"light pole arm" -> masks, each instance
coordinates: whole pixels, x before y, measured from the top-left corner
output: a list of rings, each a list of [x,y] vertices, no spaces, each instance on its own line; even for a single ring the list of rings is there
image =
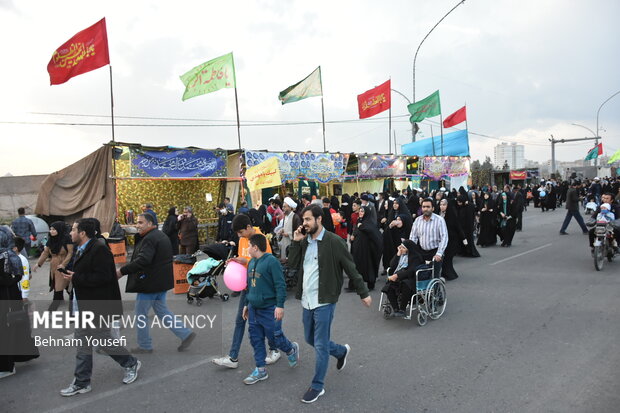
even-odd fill
[[[394,89],[391,89],[391,91],[395,92],[401,96],[410,104],[412,103],[404,94]]]
[[[617,95],[620,94],[620,91],[618,91],[611,96],[601,104],[597,111],[597,132],[595,135],[595,136],[599,136],[599,115],[602,108],[607,102]]]
[[[440,19],[432,28],[426,35],[419,44],[414,56],[413,65],[413,102],[415,102],[415,67],[418,53],[422,44],[423,44],[426,39],[437,26],[454,10],[460,5],[464,3],[465,1],[466,0],[462,0],[457,4]]]
[[[599,135],[593,131],[589,128],[583,125],[578,124],[574,123],[571,123],[571,125],[581,127],[589,131],[593,134],[593,137],[597,137]]]

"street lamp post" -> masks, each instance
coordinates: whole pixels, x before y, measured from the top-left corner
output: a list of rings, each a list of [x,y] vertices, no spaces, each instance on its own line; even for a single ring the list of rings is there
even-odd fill
[[[410,104],[412,103],[408,98],[408,97],[399,91],[392,88],[391,91],[395,92],[396,93],[402,97]],[[415,127],[412,123],[412,142],[415,142]]]
[[[418,53],[422,44],[423,44],[426,39],[437,26],[453,11],[460,5],[464,3],[465,1],[466,0],[462,0],[457,4],[440,19],[431,29],[422,40],[418,46],[418,47],[415,53],[413,63],[413,102],[415,102],[415,67]]]
[[[597,138],[596,143],[598,146],[599,130],[600,132],[599,125],[599,115],[602,108],[607,102],[617,95],[620,94],[620,90],[611,96],[601,104],[597,111],[596,129],[596,133],[595,135]],[[595,166],[599,167],[598,166],[598,158],[596,158],[595,161]]]
[[[571,125],[580,127],[585,129],[592,133],[592,135],[595,139],[595,145],[598,145],[598,141],[599,137],[598,134],[593,131],[589,128],[583,125],[578,124],[574,123],[571,123]],[[598,156],[594,161],[594,166],[597,167],[598,167]],[[584,160],[584,166],[586,165]]]

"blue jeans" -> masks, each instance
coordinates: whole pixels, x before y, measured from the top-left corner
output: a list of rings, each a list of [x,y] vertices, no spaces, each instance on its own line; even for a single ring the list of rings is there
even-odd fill
[[[186,339],[192,332],[189,328],[175,326],[174,317],[173,313],[169,310],[166,304],[166,291],[155,293],[138,293],[135,310],[138,319],[137,328],[137,339],[139,347],[148,350],[153,349],[152,342],[149,332],[148,314],[152,306],[157,317],[163,322],[170,325],[169,329],[179,338],[182,340]]]
[[[233,338],[231,346],[229,353],[229,357],[234,360],[237,360],[239,353],[245,330],[246,322],[242,316],[243,310],[245,303],[246,291],[244,290],[239,297],[238,311],[236,316],[235,323],[235,329],[233,334]],[[272,339],[268,338],[269,350],[275,350],[276,347]]]
[[[577,222],[580,226],[583,232],[588,232],[588,229],[585,224],[583,218],[580,213],[579,210],[571,211],[572,210],[567,210],[567,212],[564,221],[560,230],[560,232],[565,232],[569,224],[572,217],[574,217]]]
[[[248,310],[249,331],[250,339],[254,352],[256,367],[265,367],[266,350],[265,345],[265,338],[274,343],[278,349],[288,354],[292,349],[292,344],[284,335],[281,321],[275,320],[274,316],[275,306],[258,309],[249,305]]]
[[[328,304],[314,309],[314,310],[303,309],[303,320],[305,339],[307,343],[314,347],[316,356],[315,371],[311,386],[314,390],[321,391],[324,386],[324,380],[327,370],[330,355],[336,358],[344,357],[347,349],[342,345],[336,344],[330,340],[331,326],[335,311],[336,304]]]

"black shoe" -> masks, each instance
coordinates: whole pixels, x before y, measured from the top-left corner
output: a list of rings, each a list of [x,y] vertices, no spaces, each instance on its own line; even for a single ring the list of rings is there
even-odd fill
[[[53,300],[48,309],[49,312],[56,311],[63,302],[63,300]]]
[[[178,348],[178,351],[181,352],[186,350],[191,344],[196,337],[196,335],[193,331],[187,338],[183,340],[181,344]]]
[[[236,297],[240,295],[240,292],[236,291],[234,292],[233,292],[229,295],[232,297]]]
[[[135,354],[149,354],[153,353],[153,349],[145,349],[140,347],[136,347],[131,349],[130,348],[130,353]]]
[[[560,235],[568,235],[568,233],[563,231],[560,231]]]
[[[311,388],[309,388],[306,392],[301,400],[303,403],[307,403],[307,404],[315,402],[319,397],[325,394],[325,390],[323,389],[319,391]]]
[[[351,347],[347,344],[345,344],[344,347],[346,348],[346,352],[342,357],[337,360],[337,367],[336,365],[337,370],[342,370],[346,365],[346,361],[349,354],[351,350]]]

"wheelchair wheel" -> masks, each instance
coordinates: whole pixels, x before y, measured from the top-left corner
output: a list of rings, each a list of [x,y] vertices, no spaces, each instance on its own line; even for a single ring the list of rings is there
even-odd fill
[[[430,318],[434,320],[439,319],[442,315],[444,313],[447,301],[446,289],[444,283],[439,280],[435,280],[429,287],[426,294],[426,307]]]
[[[201,299],[197,299],[196,301],[196,305],[198,306],[202,306],[202,301]]]
[[[229,294],[227,293],[223,293],[225,294],[220,295],[220,299],[225,302],[229,300]]]
[[[427,316],[425,312],[423,311],[419,311],[417,317],[417,322],[419,326],[422,326],[426,325],[427,321]]]

